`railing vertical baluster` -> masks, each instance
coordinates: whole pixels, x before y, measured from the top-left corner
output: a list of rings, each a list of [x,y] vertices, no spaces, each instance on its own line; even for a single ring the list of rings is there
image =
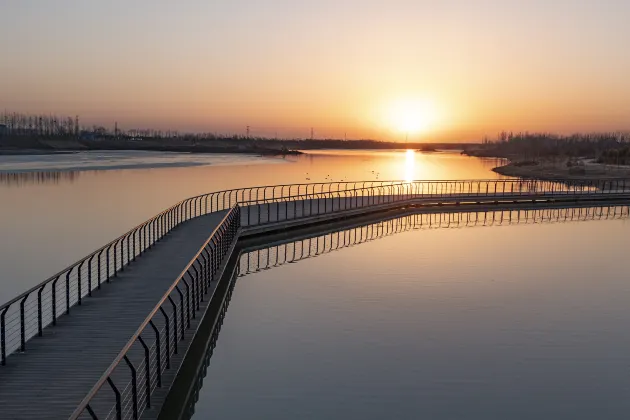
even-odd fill
[[[158,329],[152,320],[150,320],[149,323],[154,331],[155,335],[156,345],[156,363],[157,383],[157,387],[161,388],[162,384],[162,378],[161,373],[162,375],[161,364],[161,347],[160,334]]]
[[[52,321],[53,325],[56,325],[57,316],[56,307],[56,285],[59,279],[60,279],[60,274],[52,283],[52,287],[51,291],[52,295]]]
[[[114,392],[116,401],[115,410],[116,408],[116,419],[118,420],[122,420],[122,412],[121,395],[118,389],[115,385],[110,376],[109,378],[108,376],[107,381]]]
[[[6,313],[10,306],[6,306],[0,315],[0,363],[2,366],[6,365],[6,319],[5,321]]]
[[[97,280],[98,284],[98,289],[102,288],[101,287],[101,256],[104,250],[104,249],[100,251],[98,255],[98,262],[97,264],[98,276]]]
[[[196,310],[199,310],[200,306],[200,301],[203,301],[203,294],[201,284],[201,280],[199,274],[199,272],[195,266],[194,261],[191,267],[195,271],[195,276],[193,280],[195,284],[196,296],[195,305],[196,303]]]
[[[137,380],[137,373],[135,368],[126,354],[123,358],[130,369],[131,373],[132,381],[131,380],[132,388],[132,401],[133,419],[136,420],[138,419],[138,403]]]
[[[181,331],[182,331],[181,335],[181,339],[182,341],[185,337],[185,328],[184,307],[185,307],[184,302],[184,297],[182,292],[178,285],[176,285],[175,288],[178,293],[180,297],[180,309]]]
[[[114,250],[113,254],[114,258],[114,272],[113,274],[115,278],[117,275],[117,250],[118,242],[115,242],[114,245]]]
[[[94,253],[90,258],[88,262],[88,296],[91,297],[92,295],[92,261],[95,255]]]
[[[145,379],[146,407],[149,408],[151,407],[151,375],[150,352],[149,348],[141,336],[138,336],[138,340],[142,346],[144,350],[145,370],[146,371],[145,375]]]
[[[86,404],[86,409],[90,415],[92,419],[93,420],[98,420],[98,418],[93,410],[89,404],[87,406]]]
[[[186,328],[190,328],[191,322],[190,312],[191,308],[191,304],[190,287],[188,283],[185,279],[186,278],[182,277],[182,281],[184,284],[186,288],[186,315],[187,319],[186,324]]]
[[[45,283],[38,291],[38,336],[42,337],[43,333],[43,324],[42,305],[42,293],[46,285]]]
[[[78,292],[77,290],[78,301],[78,305],[82,305],[82,281],[81,272],[83,264],[84,264],[85,260],[80,263],[80,264],[77,269],[77,284]]]
[[[190,277],[191,283],[191,288],[192,306],[190,307],[190,311],[192,319],[196,319],[196,315],[197,299],[196,295],[198,292],[198,290],[196,290],[196,281],[192,274],[188,270],[186,273]],[[189,300],[189,305],[191,305],[191,303]]]
[[[26,299],[31,295],[27,294],[20,302],[20,343],[21,343],[20,347],[22,352],[26,351],[25,340],[25,309],[24,307]]]
[[[173,313],[173,327],[174,349],[174,354],[178,354],[178,341],[177,320],[177,307],[172,297],[169,294],[168,299],[172,305]]]
[[[166,361],[166,369],[170,369],[170,320],[166,312],[161,305],[159,308],[160,311],[163,315],[165,319],[165,341]]]
[[[67,273],[66,276],[66,314],[70,314],[70,282],[69,277],[72,270],[71,268]]]

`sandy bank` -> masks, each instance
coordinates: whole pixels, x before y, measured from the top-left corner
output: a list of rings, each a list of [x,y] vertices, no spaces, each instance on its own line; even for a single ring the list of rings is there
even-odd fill
[[[566,163],[552,163],[548,162],[524,164],[518,162],[493,168],[493,171],[505,176],[548,180],[574,180],[607,179],[626,179],[630,178],[630,166],[619,166],[598,164],[590,160],[580,160],[577,165],[567,167]]]

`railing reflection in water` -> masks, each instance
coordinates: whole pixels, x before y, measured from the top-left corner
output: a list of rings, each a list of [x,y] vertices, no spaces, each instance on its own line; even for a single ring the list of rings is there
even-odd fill
[[[456,228],[551,223],[557,223],[612,219],[630,219],[630,206],[607,206],[605,207],[559,208],[547,208],[511,211],[420,213],[412,214],[345,230],[335,231],[318,236],[251,251],[241,255],[238,275],[243,276],[289,263],[315,257],[320,255],[411,230],[425,229]]]
[[[180,418],[189,419],[195,414],[195,405],[198,400],[223,323],[238,278],[291,263],[297,262],[400,233],[420,229],[436,229],[557,223],[582,222],[599,220],[630,219],[630,206],[608,206],[602,207],[567,208],[554,209],[550,208],[514,211],[465,212],[413,214],[385,220],[343,230],[334,231],[304,239],[293,241],[253,250],[246,250],[241,253],[235,275],[231,278],[227,294],[219,313],[218,321],[212,333],[208,349],[203,358],[200,370],[192,385],[192,397],[187,403]]]

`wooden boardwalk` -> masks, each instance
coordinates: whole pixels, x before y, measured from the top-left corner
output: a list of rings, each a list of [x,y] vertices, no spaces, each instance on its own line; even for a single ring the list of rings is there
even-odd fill
[[[169,233],[151,249],[130,265],[108,284],[104,284],[101,290],[95,290],[92,297],[85,298],[81,306],[75,306],[70,314],[60,318],[57,325],[45,329],[43,336],[30,340],[26,353],[15,353],[9,356],[7,366],[0,367],[0,419],[67,419],[80,402],[100,377],[173,282],[197,252],[227,212],[217,212],[186,222]]]
[[[174,229],[136,261],[131,263],[110,282],[94,292],[92,297],[85,297],[81,306],[74,306],[70,314],[59,318],[58,325],[46,328],[42,337],[36,337],[29,341],[26,353],[13,353],[8,357],[7,366],[0,367],[0,419],[67,419],[107,369],[144,320],[222,220],[228,211],[219,211],[186,222]],[[365,217],[396,209],[437,208],[444,206],[467,206],[478,209],[485,206],[489,209],[499,204],[521,206],[584,202],[601,203],[630,199],[630,193],[601,195],[530,193],[498,196],[479,194],[455,194],[448,196],[377,195],[373,196],[320,198],[267,203],[241,207],[241,222],[244,235],[266,234],[309,224],[327,223],[360,216]],[[163,387],[156,390],[154,404],[144,413],[143,418],[156,418],[177,372],[176,368],[170,370],[163,382]],[[93,407],[110,407],[112,402],[95,399]],[[179,366],[186,351],[182,351],[172,363]],[[198,319],[191,325],[193,333],[202,320]],[[135,365],[135,353],[129,355]]]

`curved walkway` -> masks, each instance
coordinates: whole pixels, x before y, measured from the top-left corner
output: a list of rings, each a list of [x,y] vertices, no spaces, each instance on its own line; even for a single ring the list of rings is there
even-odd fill
[[[0,369],[0,419],[65,419],[69,416],[111,363],[139,326],[224,217],[227,212],[217,212],[188,221],[169,233],[151,249],[100,289],[93,292],[93,296],[84,300],[82,305],[73,307],[71,314],[59,318],[57,325],[46,328],[42,337],[37,337],[29,341],[27,352],[10,354],[7,365]]]

